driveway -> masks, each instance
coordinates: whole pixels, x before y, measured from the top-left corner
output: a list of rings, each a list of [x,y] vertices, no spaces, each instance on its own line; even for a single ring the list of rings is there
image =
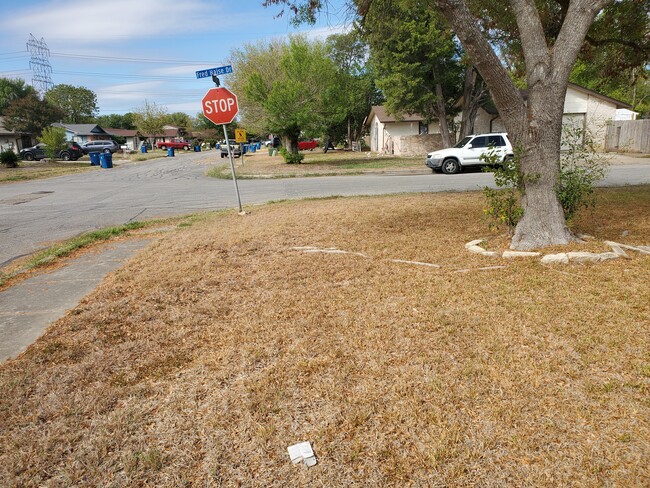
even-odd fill
[[[42,180],[0,185],[0,267],[19,257],[46,247],[49,243],[72,237],[83,232],[140,220],[228,208],[235,208],[237,204],[232,181],[209,178],[204,174],[213,164],[223,164],[218,152],[211,151],[118,166],[110,169]],[[243,206],[274,200],[338,195],[347,196],[403,193],[477,190],[487,185],[494,186],[492,175],[479,172],[448,176],[432,174],[425,170],[420,175],[402,175],[396,174],[260,180],[240,180],[239,185]],[[619,164],[612,167],[610,174],[603,184],[611,186],[650,183],[650,164]]]

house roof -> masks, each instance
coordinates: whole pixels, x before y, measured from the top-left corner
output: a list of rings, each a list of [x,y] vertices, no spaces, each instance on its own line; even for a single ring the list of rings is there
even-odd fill
[[[137,130],[133,130],[116,128],[104,128],[107,134],[115,136],[126,137],[134,137],[138,136],[139,132]]]
[[[369,124],[373,117],[373,116],[377,116],[380,122],[384,123],[397,122],[419,122],[425,119],[420,115],[415,113],[413,114],[405,114],[400,117],[393,115],[388,114],[385,106],[372,106],[369,114],[366,120],[366,124]]]
[[[102,134],[107,134],[99,125],[95,124],[75,124],[53,123],[52,126],[64,128],[64,129],[77,135],[82,136]]]

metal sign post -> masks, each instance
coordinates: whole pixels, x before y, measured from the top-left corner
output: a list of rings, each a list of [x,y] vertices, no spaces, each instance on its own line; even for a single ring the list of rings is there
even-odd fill
[[[233,159],[232,151],[230,145],[226,128],[226,124],[222,125],[225,139],[228,151],[228,155],[231,169],[232,176],[235,188],[238,204],[239,214],[243,213],[239,190],[234,166]]]
[[[227,132],[226,125],[234,119],[238,112],[238,104],[236,95],[231,92],[226,88],[221,88],[218,76],[224,74],[232,73],[232,66],[224,66],[222,67],[199,71],[196,72],[197,78],[211,77],[216,87],[209,90],[202,99],[203,115],[216,125],[222,125],[224,134],[233,181],[235,188],[238,205],[239,214],[244,215],[245,213],[242,208],[241,199],[236,176],[233,160],[233,156]]]

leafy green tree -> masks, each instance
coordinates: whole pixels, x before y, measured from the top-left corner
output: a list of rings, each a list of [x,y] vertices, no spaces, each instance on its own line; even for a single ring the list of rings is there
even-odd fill
[[[156,104],[157,103],[145,100],[143,105],[134,111],[134,122],[138,131],[149,139],[154,138],[164,133],[163,128],[167,114],[167,112],[165,108]]]
[[[41,100],[35,92],[33,92],[22,98],[17,99],[11,102],[4,113],[4,126],[8,129],[18,132],[39,135],[45,127],[61,119],[62,114],[60,109],[52,105],[45,100]]]
[[[44,150],[48,158],[55,159],[57,153],[62,150],[65,149],[67,144],[65,130],[59,127],[47,127],[42,131],[42,135],[38,139],[39,141],[47,145]]]
[[[135,130],[134,114],[129,112],[125,114],[113,114],[98,116],[94,119],[94,122],[102,127],[115,128],[130,130]]]
[[[165,125],[170,125],[181,128],[184,132],[192,126],[191,118],[188,114],[181,112],[174,112],[176,113],[169,114],[165,116],[164,121]]]
[[[18,79],[0,78],[0,115],[4,115],[4,112],[11,102],[17,99],[23,98],[30,94],[34,95],[38,92],[31,86],[26,84],[24,80]]]
[[[338,34],[329,36],[326,41],[326,46],[329,57],[333,60],[340,78],[340,88],[343,106],[347,109],[344,120],[329,126],[326,130],[327,135],[333,140],[338,142],[345,138],[348,142],[357,141],[362,137],[363,125],[372,105],[382,104],[384,100],[383,96],[376,86],[371,68],[367,61],[369,53],[368,46],[362,39],[359,31],[355,29],[345,34]]]
[[[58,84],[45,93],[45,99],[51,104],[59,108],[63,114],[63,122],[79,124],[92,122],[98,111],[97,100],[96,94],[92,91],[84,87],[77,87],[65,84]]]
[[[426,7],[426,3],[421,0],[405,0],[398,2],[391,0],[375,0],[365,12],[362,24],[364,35],[370,45],[372,62],[376,66],[377,84],[384,94],[388,111],[398,116],[404,113],[420,113],[428,122],[439,120],[444,147],[450,147],[453,142],[450,126],[457,111],[456,103],[462,93],[464,68],[461,62],[461,48],[444,18],[436,11]]]
[[[564,101],[571,71],[590,34],[590,29],[602,22],[606,30],[607,22],[612,22],[611,9],[644,2],[637,0],[430,0],[422,8],[438,11],[445,17],[487,85],[512,141],[521,152],[519,171],[523,189],[523,216],[517,225],[511,244],[511,248],[523,250],[568,243],[577,239],[569,230],[556,190],[560,172],[560,150]],[[266,5],[290,5],[296,13],[306,8],[312,12],[321,9],[326,2],[319,0],[266,0]],[[508,54],[516,51],[501,48],[495,37],[504,34],[502,46],[512,48],[518,45],[520,54],[516,56],[520,85],[515,82],[508,68],[513,66]],[[371,3],[366,0],[356,0],[354,4],[360,14]],[[648,20],[646,16],[631,21],[647,26]],[[522,86],[527,89],[527,100],[519,90]],[[408,49],[396,44],[396,50]],[[641,58],[647,64],[648,55]],[[401,23],[401,19],[394,19],[396,23]],[[498,15],[499,8],[504,15]],[[407,0],[394,0],[400,3]]]
[[[341,95],[339,75],[333,62],[327,55],[325,44],[321,42],[310,42],[302,37],[291,37],[287,45],[280,50],[279,61],[275,70],[258,69],[244,53],[234,58],[243,60],[246,67],[241,71],[247,74],[240,82],[246,98],[256,108],[252,109],[264,115],[266,129],[282,137],[285,148],[292,153],[297,152],[297,143],[301,133],[323,133],[332,122],[344,120],[346,115],[344,99]],[[276,55],[272,44],[266,51],[268,57]],[[255,132],[264,133],[263,129]]]

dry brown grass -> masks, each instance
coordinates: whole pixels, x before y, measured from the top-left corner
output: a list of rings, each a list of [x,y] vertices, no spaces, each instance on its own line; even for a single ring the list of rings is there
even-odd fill
[[[463,249],[464,242],[487,234],[480,220],[482,199],[479,194],[440,194],[292,202],[254,208],[248,216],[222,215],[167,236],[114,274],[21,356],[0,368],[0,484],[7,486],[644,486],[650,485],[650,258],[641,256],[595,265],[549,268],[530,260],[511,262],[472,255]],[[650,191],[646,188],[601,191],[608,211],[579,221],[577,230],[633,244],[650,244]],[[291,465],[285,447],[303,440],[311,441],[320,463],[312,468]],[[335,247],[368,255],[308,254],[291,248],[302,246]],[[395,262],[391,258],[441,264],[440,270]],[[483,272],[477,268],[496,264],[507,267]],[[503,241],[491,235],[491,248]],[[593,242],[583,248],[595,250],[602,246]]]
[[[286,164],[281,155],[269,156],[268,149],[264,148],[258,152],[246,154],[243,161],[239,158],[234,159],[237,175],[241,177],[292,177],[322,175],[359,174],[368,172],[413,171],[429,171],[424,164],[424,157],[411,158],[391,156],[373,153],[351,152],[338,150],[325,153],[321,150],[307,151],[301,152],[306,157],[301,164]],[[230,169],[228,165],[228,160],[224,158],[216,160],[223,163],[222,167],[215,176],[230,177]],[[210,152],[205,155],[212,156],[214,152]]]

